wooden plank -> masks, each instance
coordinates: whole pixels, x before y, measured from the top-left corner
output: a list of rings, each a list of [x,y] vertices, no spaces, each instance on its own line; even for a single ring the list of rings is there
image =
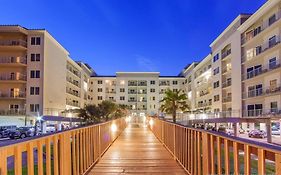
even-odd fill
[[[197,174],[201,175],[201,136],[200,138],[201,135],[199,131],[197,134]]]
[[[29,142],[27,148],[27,161],[28,175],[34,175],[34,153],[33,142]]]
[[[220,137],[217,137],[216,144],[217,142],[217,172],[218,170],[217,174],[220,175],[222,174],[221,161],[221,143],[220,139],[221,141]]]
[[[14,162],[15,160],[14,165],[15,174],[18,175],[22,175],[22,153],[21,146],[14,146]]]
[[[208,133],[204,133],[203,131],[202,136],[202,153],[203,157],[202,157],[204,161],[203,168],[203,174],[210,174],[210,168],[209,163],[210,165],[209,160],[210,162],[209,150],[209,146]]]
[[[1,174],[6,175],[7,173],[7,150],[3,149],[2,150],[0,149],[1,160],[0,163],[0,175],[3,175]]]
[[[250,146],[248,145],[244,145],[244,174],[246,175],[250,175],[251,173],[251,161]]]
[[[50,175],[52,174],[51,169],[51,146],[50,137],[46,138],[46,175]]]
[[[275,155],[275,174],[281,174],[281,154],[277,153]]]
[[[265,151],[263,149],[259,148],[258,151],[258,174],[260,175],[264,175],[265,173]]]
[[[237,142],[233,142],[233,152],[234,166],[234,173],[235,175],[239,175],[240,174],[239,171],[239,153],[238,144]]]
[[[230,168],[229,161],[229,141],[226,139],[224,139],[224,153],[225,167],[225,174],[228,175],[229,175]]]
[[[214,136],[212,135],[210,135],[210,154],[211,158],[210,162],[211,166],[211,174],[215,174],[215,156],[214,149],[215,151],[214,144]]]
[[[93,168],[88,175],[97,174],[137,174],[186,174],[184,170],[177,162],[173,157],[165,148],[148,128],[145,128],[140,125],[134,125],[127,128],[117,139],[112,145],[105,153],[98,162]],[[171,139],[172,143],[175,140]]]
[[[53,157],[54,163],[54,175],[58,175],[59,173],[59,162],[58,147],[58,135],[54,135],[53,140],[53,149],[54,159]]]

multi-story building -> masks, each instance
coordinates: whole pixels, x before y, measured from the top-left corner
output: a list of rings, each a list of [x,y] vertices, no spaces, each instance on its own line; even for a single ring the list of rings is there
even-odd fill
[[[128,105],[132,113],[132,115],[136,115],[140,116],[145,115],[151,115],[158,114],[161,103],[158,103],[164,98],[164,93],[168,88],[172,90],[178,90],[183,89],[184,78],[179,76],[160,76],[160,72],[117,72],[115,76],[92,76],[90,80],[90,90],[93,104],[98,104],[104,100],[109,100],[115,102],[119,104],[124,104]]]
[[[0,26],[0,111],[1,115],[27,115],[31,116],[54,115],[54,116],[61,115],[62,110],[81,107],[87,102],[88,94],[88,84],[89,78],[92,73],[91,69],[87,64],[74,62],[69,56],[69,52],[64,48],[44,29],[29,29],[16,25]]]
[[[243,116],[247,116],[251,117],[266,114],[280,113],[281,101],[281,88],[280,84],[281,76],[281,70],[280,66],[281,58],[281,46],[280,42],[281,30],[281,0],[269,0],[256,12],[238,29],[241,33],[242,43],[241,47],[242,55],[242,72],[241,70],[242,78],[242,102]]]

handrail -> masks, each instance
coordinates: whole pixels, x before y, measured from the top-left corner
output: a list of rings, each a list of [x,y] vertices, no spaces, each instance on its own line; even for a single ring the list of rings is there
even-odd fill
[[[73,174],[75,175],[87,173],[91,168],[99,159],[126,127],[126,123],[124,118],[114,120],[103,123],[69,130],[45,136],[40,136],[34,139],[26,140],[26,139],[22,142],[0,147],[0,153],[1,157],[0,166],[0,174],[5,174],[9,171],[7,166],[8,157],[14,157],[14,172],[18,175],[22,174],[23,167],[28,169],[28,174],[34,174],[34,167],[37,166],[38,174],[43,174],[45,170],[47,175],[53,174],[58,175],[58,174],[67,175]],[[22,164],[23,158],[22,154],[27,154],[27,162],[26,167]],[[37,160],[35,163],[34,156],[35,152],[37,152]],[[113,131],[112,126],[116,126]]]
[[[167,149],[181,165],[186,170],[188,174],[201,174],[205,175],[210,174],[251,174],[251,170],[253,169],[253,161],[256,161],[257,165],[257,174],[265,174],[269,161],[275,162],[271,164],[275,172],[271,172],[271,174],[281,174],[281,151],[280,147],[264,143],[261,143],[241,138],[234,137],[205,130],[188,127],[154,118],[150,117],[148,119],[150,128],[155,135],[164,145]],[[252,155],[257,156],[257,160],[252,159]],[[244,165],[244,169],[239,167]]]

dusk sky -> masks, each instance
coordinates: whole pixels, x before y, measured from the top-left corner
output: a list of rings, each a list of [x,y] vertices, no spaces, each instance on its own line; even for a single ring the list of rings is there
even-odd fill
[[[241,13],[252,13],[258,9],[266,0],[150,0],[90,0],[86,1],[78,0],[41,0],[37,1],[25,0],[1,0],[0,24],[18,24],[28,28],[44,28],[48,30],[51,35],[69,51],[71,56],[74,60],[87,62],[99,75],[114,75],[116,71],[160,71],[162,75],[176,75],[182,70],[184,66],[191,62],[200,60],[206,56],[210,51],[209,44]]]

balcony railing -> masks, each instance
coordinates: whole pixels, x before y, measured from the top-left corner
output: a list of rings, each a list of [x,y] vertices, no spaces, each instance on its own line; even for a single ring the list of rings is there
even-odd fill
[[[212,105],[212,103],[210,100],[209,102],[199,103],[196,105],[197,108],[208,107]]]
[[[147,83],[145,82],[138,82],[138,86],[147,86]]]
[[[62,132],[44,136],[38,136],[34,139],[24,140],[19,143],[10,143],[5,146],[0,147],[1,160],[0,167],[0,174],[7,174],[13,170],[15,175],[22,174],[22,169],[27,169],[28,174],[35,174],[35,165],[37,168],[37,174],[59,174],[63,175],[78,174],[86,174],[91,167],[98,162],[101,157],[109,147],[126,127],[126,123],[124,118],[114,120],[104,123],[92,125],[71,130],[67,130]],[[7,165],[11,159],[14,161],[12,167]],[[112,126],[114,126],[115,130],[112,130]],[[28,161],[21,161],[26,159]]]
[[[274,47],[275,47],[275,46],[280,44],[280,36],[276,36],[276,39],[271,41],[268,41],[262,44],[260,48],[254,48],[247,50],[249,51],[250,50],[253,52],[247,56],[247,55],[244,54],[248,51],[244,51],[245,52],[242,56],[242,63],[246,61],[248,61],[261,54]]]
[[[128,102],[137,102],[137,100],[135,99],[129,99]]]
[[[261,109],[247,110],[243,110],[243,116],[246,117],[264,117],[277,115],[281,115],[281,109],[277,108],[273,108],[271,109]]]
[[[232,79],[228,79],[228,80],[223,82],[222,84],[222,88],[224,88],[228,87],[232,85]]]
[[[79,92],[78,92],[72,90],[66,89],[66,92],[69,94],[73,95],[77,97],[81,97],[80,96]]]
[[[27,62],[26,58],[22,57],[0,57],[0,64],[27,64]]]
[[[23,109],[11,109],[9,110],[0,110],[0,115],[4,116],[7,115],[5,116],[14,115],[12,116],[17,115],[15,116],[21,115],[25,115],[26,113],[27,112]],[[0,171],[1,173],[1,169]]]
[[[249,98],[261,96],[266,95],[271,95],[276,93],[280,93],[281,91],[281,87],[279,84],[278,86],[274,86],[265,88],[260,88],[251,90],[245,93],[243,93],[243,98],[246,99],[244,98]]]
[[[208,90],[204,91],[202,91],[199,93],[199,97],[200,97],[210,94],[210,91]]]
[[[229,68],[229,66],[225,66],[222,70],[223,75],[224,74],[232,70],[232,69],[231,65]]]
[[[226,96],[228,97],[224,97],[222,100],[223,103],[231,102],[232,101],[232,97],[230,96]]]
[[[281,174],[281,154],[279,146],[270,146],[267,144],[263,144],[260,142],[250,141],[246,139],[233,137],[218,133],[184,126],[150,117],[149,119],[150,123],[149,127],[155,135],[170,152],[185,170],[190,174],[201,174],[205,175],[212,174],[252,174],[251,172],[255,167],[258,171],[254,174],[264,174],[268,164],[273,169],[271,174]],[[257,162],[254,166],[252,156],[256,157]]]
[[[26,81],[27,79],[26,75],[19,73],[16,73],[12,74],[0,74],[0,80],[11,81]]]
[[[66,105],[78,107],[80,107],[80,103],[71,101],[66,101]]]
[[[264,67],[268,67],[269,68],[264,68],[260,67],[249,72],[248,72],[242,76],[243,80],[250,79],[262,74],[266,73],[281,67],[281,64],[276,64],[276,62],[269,64],[264,66]]]
[[[71,66],[67,66],[67,70],[76,76],[80,78],[80,74],[78,70],[74,70]]]
[[[80,88],[80,85],[78,81],[74,80],[71,79],[67,77],[66,79],[67,81],[68,82],[74,85],[79,88]]]
[[[160,81],[159,86],[170,86],[170,83],[168,82],[161,82]]]
[[[242,38],[242,44],[244,44],[251,40],[257,36],[259,36],[262,32],[273,24],[280,20],[281,16],[281,10],[280,10],[274,15],[276,15],[276,19],[275,20],[271,22],[271,25],[268,20],[265,20],[263,24],[261,25],[259,30],[255,30],[257,31],[255,33],[253,29],[252,31],[247,33],[247,35],[243,35]]]
[[[0,99],[17,99],[26,98],[26,93],[25,92],[21,92],[19,93],[0,93]]]
[[[137,94],[137,91],[129,91],[128,94]]]
[[[138,94],[147,94],[147,91],[138,91]]]
[[[222,59],[226,58],[227,56],[231,54],[231,49],[227,49],[226,51],[222,52]]]
[[[27,47],[27,42],[23,40],[19,39],[14,39],[16,40],[0,40],[0,46],[20,46]]]
[[[130,82],[129,81],[128,86],[138,86],[138,83],[136,82]]]

